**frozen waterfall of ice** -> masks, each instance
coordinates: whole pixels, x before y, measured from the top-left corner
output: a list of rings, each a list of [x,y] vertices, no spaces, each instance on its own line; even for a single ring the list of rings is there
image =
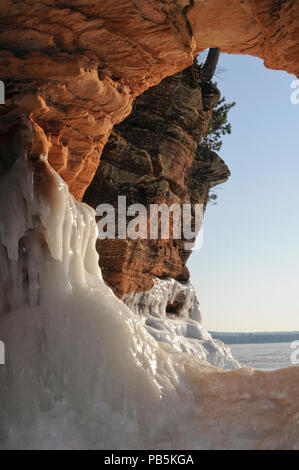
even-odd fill
[[[183,352],[170,343],[159,342],[149,333],[144,321],[113,295],[112,291],[103,283],[95,249],[96,226],[92,209],[74,200],[65,184],[49,165],[44,157],[32,162],[24,156],[0,179],[0,247],[1,251],[0,308],[0,340],[5,343],[6,364],[0,366],[0,449],[129,449],[294,448],[299,448],[299,407],[297,396],[299,381],[299,367],[294,367],[271,372],[255,371],[248,367],[227,371],[208,364],[190,351]]]

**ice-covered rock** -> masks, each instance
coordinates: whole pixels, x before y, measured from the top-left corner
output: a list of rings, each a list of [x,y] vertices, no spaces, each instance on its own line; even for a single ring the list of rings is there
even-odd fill
[[[228,369],[235,369],[240,367],[239,361],[233,358],[230,348],[221,341],[213,338],[201,325],[201,314],[195,288],[189,283],[182,283],[173,279],[162,279],[154,278],[154,287],[148,291],[137,292],[126,294],[122,299],[136,315],[142,314],[147,331],[162,345],[169,344],[177,351],[190,353],[208,362],[213,365]]]
[[[245,368],[229,371],[212,366],[197,356],[192,349],[182,353],[173,341],[157,341],[147,329],[154,328],[158,333],[161,317],[143,317],[135,314],[103,283],[95,249],[96,227],[93,211],[87,206],[77,203],[69,194],[67,186],[49,166],[45,158],[29,163],[24,155],[0,180],[1,309],[0,318],[0,340],[5,344],[5,365],[0,365],[0,449],[214,449],[299,448],[299,406],[297,398],[299,382],[299,367],[266,372]],[[201,335],[199,326],[192,319],[173,324],[182,338],[189,327],[189,337]],[[157,323],[145,325],[145,318]],[[161,333],[165,335],[167,329],[164,323]]]
[[[163,279],[153,278],[154,282],[154,286],[150,290],[125,294],[123,300],[135,314],[151,315],[157,317],[164,318],[175,310],[182,318],[187,319],[191,318],[201,323],[201,314],[199,308],[199,303],[194,289],[190,283],[183,283],[179,282],[174,279]]]

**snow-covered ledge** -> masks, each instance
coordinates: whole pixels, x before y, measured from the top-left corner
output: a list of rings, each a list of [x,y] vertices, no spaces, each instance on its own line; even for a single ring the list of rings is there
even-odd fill
[[[233,358],[230,348],[221,341],[213,338],[201,325],[201,314],[195,288],[189,283],[182,283],[173,279],[163,279],[154,278],[154,286],[148,291],[126,294],[123,299],[127,306],[136,314],[142,314],[147,331],[158,341],[162,347],[167,347],[170,343],[177,352],[186,352],[197,356],[213,365],[226,369],[235,369],[240,367],[239,362]]]

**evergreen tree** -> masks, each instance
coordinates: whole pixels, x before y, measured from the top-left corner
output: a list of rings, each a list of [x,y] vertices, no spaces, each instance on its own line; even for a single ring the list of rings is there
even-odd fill
[[[228,121],[228,114],[231,108],[235,106],[236,102],[227,103],[225,97],[222,98],[216,106],[212,112],[212,116],[207,133],[202,140],[201,145],[205,146],[214,151],[219,151],[222,145],[221,137],[227,134],[231,134],[231,125]]]

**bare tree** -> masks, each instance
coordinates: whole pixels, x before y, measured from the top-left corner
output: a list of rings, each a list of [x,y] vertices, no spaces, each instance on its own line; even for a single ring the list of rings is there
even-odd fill
[[[209,81],[213,78],[218,62],[220,54],[220,48],[210,48],[209,51],[208,55],[204,64],[202,68],[202,78]]]

